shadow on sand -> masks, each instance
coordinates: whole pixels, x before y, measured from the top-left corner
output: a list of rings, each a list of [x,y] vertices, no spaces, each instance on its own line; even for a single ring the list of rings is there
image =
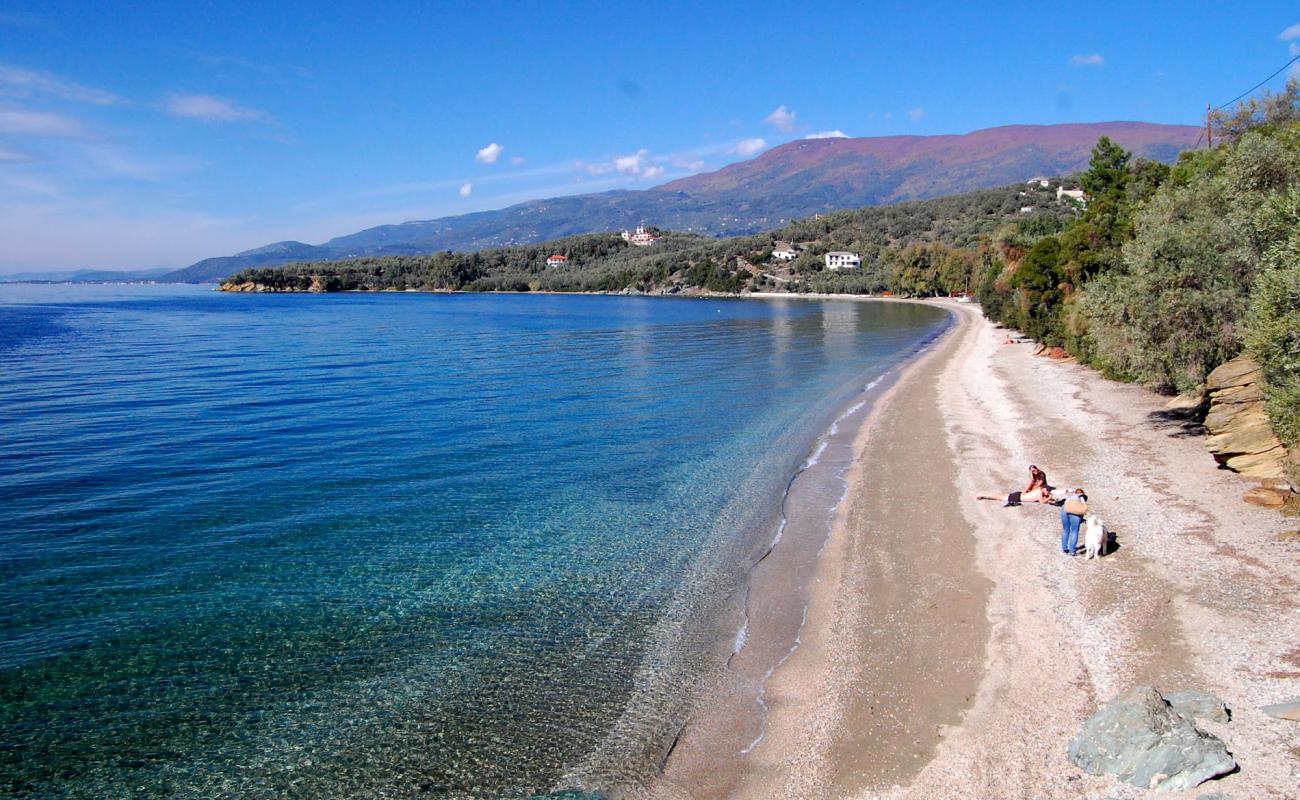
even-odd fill
[[[1202,436],[1206,434],[1206,430],[1202,422],[1202,417],[1199,413],[1195,413],[1179,410],[1162,410],[1149,413],[1146,418],[1155,429],[1165,431],[1173,438],[1185,438]]]

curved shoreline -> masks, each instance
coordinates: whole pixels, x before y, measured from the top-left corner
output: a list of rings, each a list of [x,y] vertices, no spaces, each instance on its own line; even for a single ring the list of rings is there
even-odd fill
[[[763,741],[740,761],[710,761],[707,749],[677,749],[666,767],[663,796],[702,798],[1073,798],[1146,796],[1112,778],[1086,775],[1066,759],[1066,745],[1097,706],[1133,685],[1212,691],[1233,711],[1231,724],[1197,723],[1226,741],[1242,771],[1170,797],[1190,799],[1215,790],[1242,797],[1286,798],[1294,792],[1294,724],[1267,718],[1258,706],[1300,695],[1300,550],[1279,536],[1295,522],[1236,500],[1252,482],[1217,468],[1198,437],[1189,437],[1159,416],[1165,399],[1139,387],[1106,381],[1085,367],[1033,357],[1026,346],[1009,346],[975,308],[945,303],[960,318],[957,330],[906,370],[863,427],[848,500],[818,564],[800,647],[768,682],[769,724]],[[1041,464],[1058,482],[1087,486],[1120,547],[1099,561],[1063,558],[1057,546],[1059,526],[1050,507],[1005,508],[972,500],[975,491],[1018,484],[1029,462]]]
[[[797,605],[800,616],[791,646],[783,652],[769,651],[765,658],[756,653],[738,670],[730,666],[711,697],[697,708],[665,766],[663,786],[658,787],[658,794],[684,794],[694,797],[726,797],[746,794],[747,786],[757,796],[764,796],[770,788],[764,765],[773,752],[786,750],[785,734],[790,702],[785,685],[789,671],[802,675],[807,671],[799,666],[808,660],[820,661],[824,625],[829,618],[824,607],[828,596],[824,588],[835,580],[827,571],[844,563],[837,551],[843,541],[848,510],[858,504],[862,489],[860,473],[864,450],[883,413],[896,406],[896,398],[916,384],[917,373],[936,363],[943,363],[963,330],[962,316],[949,309],[950,321],[919,351],[881,378],[886,384],[865,410],[861,403],[841,415],[841,422],[857,411],[862,415],[844,435],[847,461],[840,474],[844,489],[835,504],[831,526],[813,551],[787,552],[768,569],[794,574],[756,576],[756,598],[751,598],[751,615],[791,613],[790,604]],[[747,701],[759,703],[759,727],[755,732]],[[876,300],[857,296],[855,300]],[[804,652],[811,646],[814,654]]]

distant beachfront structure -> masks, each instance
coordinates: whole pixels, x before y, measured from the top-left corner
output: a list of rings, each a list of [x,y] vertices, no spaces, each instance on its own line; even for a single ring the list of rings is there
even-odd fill
[[[634,232],[623,230],[621,235],[624,240],[635,246],[649,246],[653,244],[661,237],[647,230],[643,225],[639,225]]]
[[[776,260],[789,261],[797,258],[797,251],[792,245],[786,242],[777,241],[775,244],[772,255]]]
[[[861,259],[859,255],[855,253],[843,251],[833,251],[825,254],[825,264],[827,268],[831,270],[850,269],[856,269],[861,267]]]
[[[564,266],[567,262],[567,257],[561,254],[555,254],[547,258],[546,262],[547,266],[553,267],[558,266]]]

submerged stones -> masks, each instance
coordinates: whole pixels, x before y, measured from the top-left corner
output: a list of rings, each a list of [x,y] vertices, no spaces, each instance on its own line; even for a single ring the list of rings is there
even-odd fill
[[[1217,698],[1202,692],[1183,692],[1170,695],[1179,701],[1177,708],[1155,689],[1148,686],[1131,689],[1100,708],[1085,724],[1081,732],[1068,746],[1069,760],[1093,775],[1112,774],[1133,786],[1164,791],[1186,789],[1236,769],[1236,764],[1222,740],[1199,729],[1181,710],[1209,719],[1227,718],[1227,710]]]

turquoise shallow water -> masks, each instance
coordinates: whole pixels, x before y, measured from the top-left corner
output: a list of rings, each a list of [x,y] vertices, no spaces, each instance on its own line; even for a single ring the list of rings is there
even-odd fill
[[[838,301],[739,301],[579,297],[382,294],[335,296],[224,295],[196,287],[0,285],[0,794],[47,797],[523,797],[580,781],[599,791],[651,775],[697,684],[730,644],[725,617],[755,552],[770,543],[785,486],[840,408],[947,325],[944,313],[927,307]]]

